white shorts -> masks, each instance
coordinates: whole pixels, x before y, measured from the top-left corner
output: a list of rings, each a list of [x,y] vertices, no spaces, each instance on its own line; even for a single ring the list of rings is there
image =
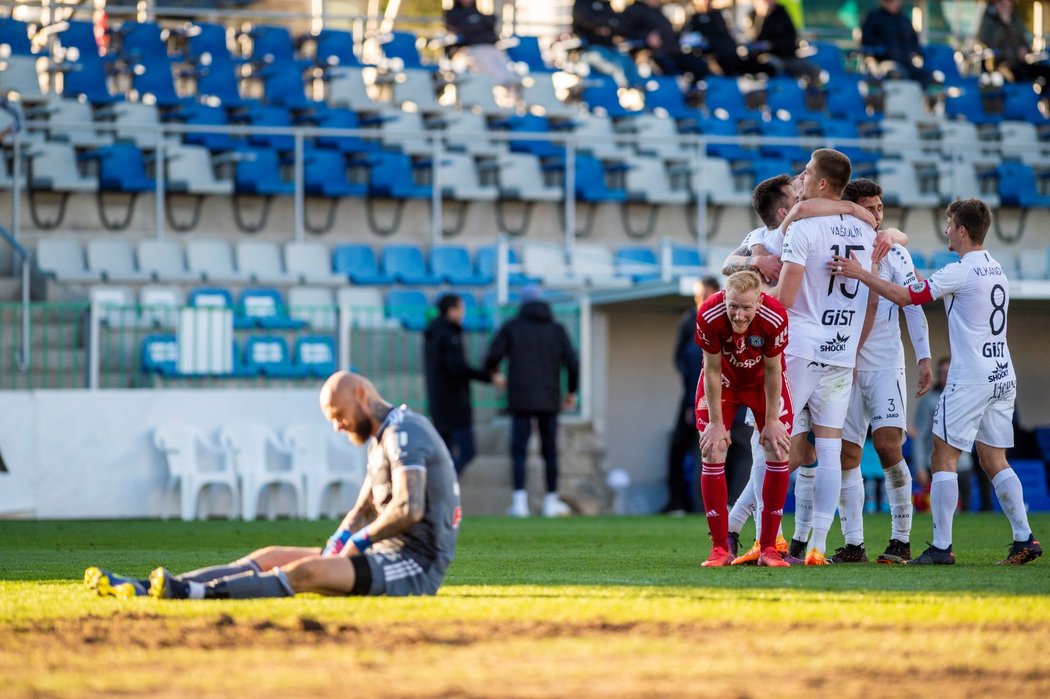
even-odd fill
[[[858,371],[849,404],[843,429],[843,440],[863,446],[869,425],[873,431],[886,427],[897,427],[903,432],[906,427],[906,402],[904,396],[905,373],[903,368],[868,371]]]
[[[793,406],[807,406],[810,412],[812,425],[836,429],[843,427],[851,392],[853,368],[825,365],[808,359],[786,354],[786,367]],[[801,407],[796,409],[793,435],[808,431],[809,426],[802,424],[799,418],[802,412]]]
[[[932,432],[950,445],[965,452],[972,451],[975,440],[995,448],[1010,448],[1014,444],[1012,423],[1016,393],[1016,381],[1011,380],[990,384],[948,384],[942,393],[933,420]]]

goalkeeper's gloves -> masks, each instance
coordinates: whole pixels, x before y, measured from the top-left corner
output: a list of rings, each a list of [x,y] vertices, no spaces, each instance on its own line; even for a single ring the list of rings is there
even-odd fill
[[[347,543],[350,539],[352,534],[350,530],[343,528],[338,528],[335,532],[327,541],[322,551],[322,556],[335,556],[339,555]]]

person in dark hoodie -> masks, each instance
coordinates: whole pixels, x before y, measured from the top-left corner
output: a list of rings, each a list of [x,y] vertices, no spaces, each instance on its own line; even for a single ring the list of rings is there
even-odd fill
[[[512,506],[507,514],[517,517],[527,517],[529,513],[526,485],[526,451],[533,420],[537,421],[541,442],[541,450],[546,468],[545,472],[547,489],[542,508],[543,515],[549,517],[566,516],[572,511],[558,496],[557,418],[560,408],[571,409],[575,404],[579,375],[579,363],[565,327],[554,320],[551,307],[542,299],[538,287],[526,287],[521,294],[521,306],[517,315],[502,325],[491,342],[484,365],[484,371],[495,371],[504,359],[508,359],[507,382],[508,410],[512,418],[511,445],[513,488]],[[562,401],[560,381],[562,366],[568,371],[567,394]]]
[[[486,372],[471,366],[467,361],[463,344],[463,321],[465,310],[463,299],[456,294],[448,293],[441,296],[436,303],[440,314],[427,327],[424,334],[425,375],[429,410],[432,423],[449,449],[457,475],[461,474],[476,453],[470,390],[470,381],[502,383],[502,376],[496,372]]]

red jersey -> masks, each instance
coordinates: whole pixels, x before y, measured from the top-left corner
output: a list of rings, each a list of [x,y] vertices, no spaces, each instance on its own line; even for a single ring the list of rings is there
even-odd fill
[[[782,355],[788,341],[788,323],[786,310],[776,299],[761,291],[758,310],[746,332],[741,334],[735,333],[729,318],[723,290],[711,295],[698,310],[694,342],[709,354],[722,354],[722,365],[723,387],[739,391],[760,386],[764,384],[763,358]]]

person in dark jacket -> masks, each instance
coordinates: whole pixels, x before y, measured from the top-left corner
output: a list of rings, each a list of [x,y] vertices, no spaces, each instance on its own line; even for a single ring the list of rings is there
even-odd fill
[[[995,0],[989,2],[980,24],[978,32],[978,40],[994,53],[992,61],[995,71],[1002,73],[1010,82],[1033,82],[1037,80],[1045,85],[1050,77],[1050,66],[1045,62],[1029,62],[1029,56],[1032,52],[1031,37],[1012,0]]]
[[[445,29],[457,37],[452,52],[454,67],[461,63],[467,68],[484,75],[490,76],[497,85],[510,85],[516,83],[518,79],[511,69],[511,62],[507,53],[495,45],[499,39],[496,29],[496,19],[493,15],[483,13],[478,9],[474,0],[454,0],[451,6],[444,14]]]
[[[526,486],[526,451],[533,420],[537,421],[544,461],[547,491],[542,510],[545,517],[570,515],[570,508],[558,498],[557,416],[561,408],[571,409],[575,404],[579,375],[578,358],[564,326],[554,320],[551,307],[541,299],[538,288],[528,286],[521,294],[521,306],[517,315],[502,325],[492,340],[484,365],[486,371],[495,371],[504,358],[508,358],[507,383],[507,402],[512,421],[511,436],[512,477],[514,491],[509,515],[520,517],[529,516]],[[567,396],[562,400],[560,380],[563,366],[568,372]]]
[[[500,382],[502,377],[472,367],[467,361],[463,344],[463,322],[465,307],[461,297],[452,293],[442,295],[437,303],[439,314],[424,331],[424,352],[426,387],[431,421],[449,449],[457,475],[461,474],[476,452],[470,389],[470,381]]]
[[[755,0],[751,15],[752,41],[750,50],[759,59],[774,66],[778,73],[786,73],[796,78],[805,77],[810,85],[816,85],[820,78],[820,68],[813,62],[797,56],[798,41],[797,30],[786,8],[776,0]]]
[[[580,60],[599,72],[613,77],[621,87],[640,84],[641,80],[636,67],[630,57],[620,52],[617,42],[625,37],[626,26],[623,15],[615,10],[608,0],[574,0],[571,27],[574,34],[580,39],[582,52]]]
[[[693,0],[694,12],[683,29],[683,39],[694,45],[694,53],[701,51],[714,61],[724,76],[735,77],[750,73],[772,73],[773,69],[767,66],[745,52],[743,57],[738,50],[738,45],[722,11],[710,7],[710,0]]]
[[[649,60],[665,75],[676,76],[684,74],[691,76],[693,82],[699,81],[708,74],[707,62],[701,55],[683,51],[678,33],[662,10],[662,0],[636,0],[626,8],[623,14],[626,26],[627,36],[637,42],[639,48],[647,51]]]
[[[881,70],[890,76],[895,76],[918,81],[926,88],[934,83],[932,73],[920,65],[922,54],[918,34],[912,26],[909,16],[901,12],[901,0],[880,0],[879,6],[868,13],[862,24],[861,48],[879,62]]]

